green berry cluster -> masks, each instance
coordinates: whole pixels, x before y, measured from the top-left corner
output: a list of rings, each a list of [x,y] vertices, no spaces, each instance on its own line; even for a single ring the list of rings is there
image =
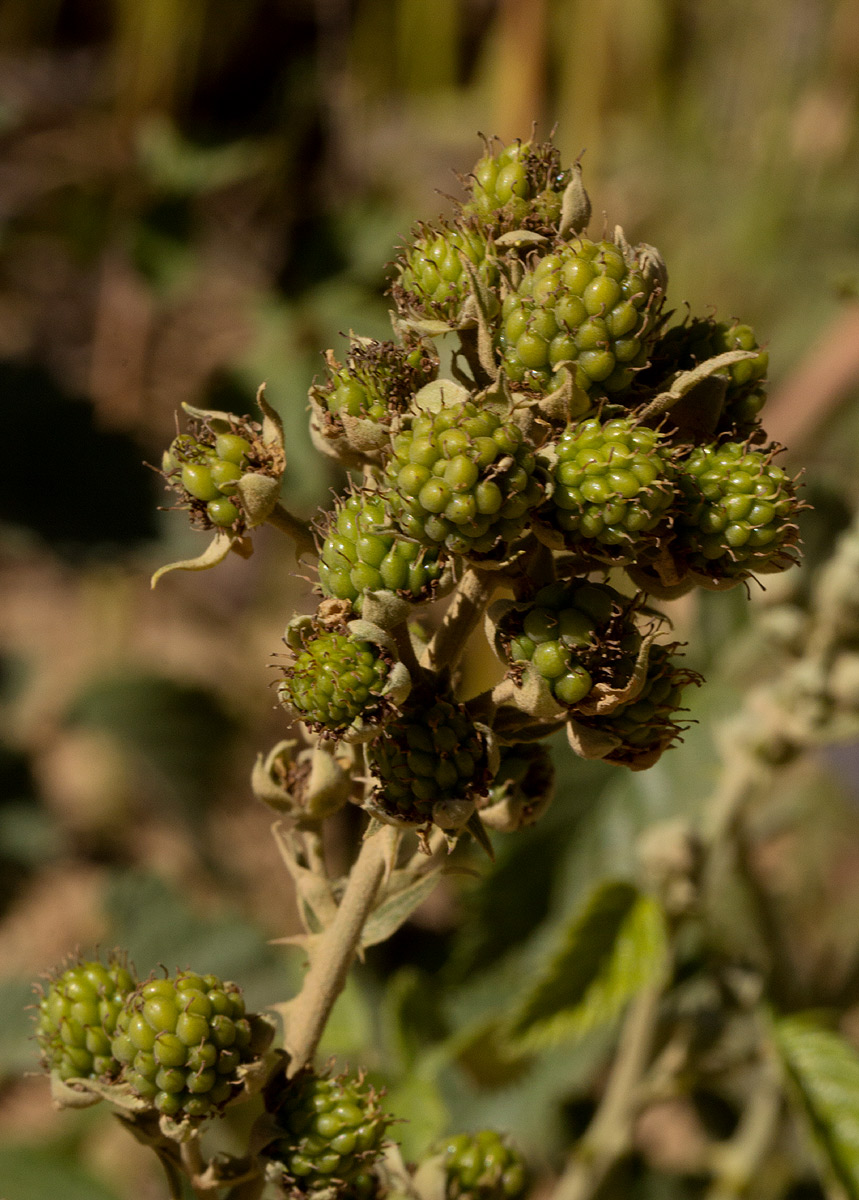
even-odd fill
[[[501,632],[502,645],[511,664],[530,662],[546,682],[558,703],[572,709],[587,698],[596,682],[606,679],[615,685],[628,682],[641,641],[637,628],[626,615],[630,604],[610,586],[586,582],[579,584],[552,584],[538,591],[531,604],[513,607],[508,613]]]
[[[444,826],[456,824],[456,815],[449,815],[445,805],[468,801],[487,794],[490,779],[486,740],[464,706],[444,697],[421,696],[413,693],[398,719],[387,724],[367,750],[367,764],[375,785],[369,802],[372,811],[394,822],[408,826],[426,825],[433,821]]]
[[[443,1157],[446,1181],[446,1200],[518,1200],[525,1192],[527,1180],[524,1160],[515,1148],[495,1130],[483,1130],[474,1134],[458,1134],[447,1139],[438,1149]]]
[[[440,224],[436,229],[425,229],[413,242],[405,253],[395,295],[404,309],[410,312],[457,322],[471,291],[471,269],[487,288],[497,287],[499,279],[497,263],[488,237],[472,225],[464,223],[457,229]]]
[[[620,744],[605,755],[607,760],[641,769],[656,760],[666,748],[674,742],[684,727],[676,719],[682,705],[684,690],[691,684],[700,684],[700,675],[677,663],[673,655],[677,645],[654,644],[650,649],[646,675],[642,686],[635,698],[602,717],[581,718],[585,725],[618,738]]]
[[[656,279],[632,253],[606,240],[596,243],[582,238],[539,260],[534,269],[526,272],[516,291],[509,294],[503,302],[498,340],[504,371],[513,382],[534,391],[543,392],[561,383],[560,366],[567,364],[573,369],[577,385],[587,392],[597,383],[609,394],[627,390],[634,377],[634,369],[647,361],[647,341],[655,326],[661,293]]]
[[[252,446],[249,440],[237,433],[221,433],[211,442],[189,434],[180,435],[174,440],[162,461],[162,469],[171,485],[184,493],[194,513],[214,526],[222,528],[239,528],[242,523],[242,514],[240,506],[233,497],[235,486],[247,465]]]
[[[344,1077],[327,1078],[306,1070],[286,1084],[274,1112],[277,1135],[262,1151],[274,1170],[269,1172],[295,1196],[313,1195],[324,1191],[329,1195],[367,1200],[377,1194],[378,1184],[373,1169],[383,1152],[390,1119],[382,1110],[378,1095],[363,1079]]]
[[[384,496],[379,493],[353,493],[334,508],[320,552],[319,563],[319,582],[323,595],[351,602],[357,612],[361,611],[364,591],[386,590],[402,595],[415,602],[432,597],[443,574],[445,555],[439,547],[427,545],[399,533],[394,529]]]
[[[795,491],[790,476],[772,461],[772,453],[749,449],[747,445],[735,442],[723,442],[710,446],[696,447],[683,462],[680,482],[685,503],[680,506],[676,520],[674,545],[676,553],[684,558],[692,568],[704,574],[715,572],[722,578],[742,577],[755,570],[764,572],[781,569],[794,561],[792,548],[797,536]]]
[[[438,362],[423,345],[400,346],[390,341],[365,340],[353,340],[346,366],[330,362],[330,379],[318,391],[330,416],[342,422],[343,417],[362,418],[386,425],[399,412],[406,408],[411,396],[434,377]]]
[[[286,670],[279,686],[279,694],[282,701],[293,706],[308,725],[319,732],[328,733],[342,732],[359,716],[379,705],[381,691],[389,672],[389,663],[378,647],[367,641],[338,630],[324,630],[316,636],[306,639],[303,650]]]
[[[236,1093],[240,1067],[253,1059],[251,1022],[247,1019],[241,990],[235,983],[224,983],[216,975],[180,971],[172,978],[147,980],[128,996],[117,1018],[111,1053],[123,1066],[121,1079],[136,1096],[150,1102],[158,1112],[174,1118],[203,1118],[219,1108]]]
[[[567,533],[566,543],[597,553],[608,553],[612,561],[619,562],[637,556],[644,541],[650,540],[674,502],[676,473],[670,447],[657,430],[636,423],[633,419],[620,417],[603,422],[594,417],[567,426],[554,447],[554,486],[550,502],[543,511],[552,525]]]
[[[81,961],[69,967],[49,982],[39,1001],[35,1032],[41,1050],[43,1066],[64,1081],[71,1079],[111,1079],[117,1075],[121,1065],[112,1052],[111,1042],[123,1004],[138,983],[122,958],[110,957],[106,964],[96,961]]]
[[[562,169],[560,155],[556,147],[550,142],[540,144],[519,139],[508,145],[495,149],[487,143],[486,152],[476,164],[469,178],[464,181],[471,197],[462,207],[463,215],[476,217],[495,226],[500,231],[518,228],[540,231],[557,225],[561,217],[564,190],[570,179],[570,171]]]
[[[441,545],[454,554],[475,556],[496,551],[499,545],[506,548],[521,532],[528,514],[542,498],[543,488],[535,476],[536,458],[517,424],[469,402],[443,405],[437,412],[413,414],[406,428],[392,440],[392,454],[386,471],[387,495],[395,521],[406,536],[420,544]]]

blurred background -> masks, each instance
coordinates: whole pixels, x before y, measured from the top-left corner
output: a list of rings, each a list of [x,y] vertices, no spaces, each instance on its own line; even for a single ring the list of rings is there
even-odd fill
[[[323,1048],[385,1080],[411,1156],[443,1131],[497,1123],[549,1167],[581,1122],[602,1045],[550,1058],[520,1087],[514,1067],[458,1050],[450,1034],[485,1014],[524,948],[545,935],[601,875],[629,872],[632,836],[654,819],[698,810],[719,771],[713,727],[766,667],[767,646],[753,618],[780,600],[798,602],[859,498],[859,10],[854,0],[599,0],[5,0],[0,9],[0,392],[6,440],[0,506],[0,1193],[9,1200],[154,1200],[165,1193],[156,1165],[101,1109],[55,1115],[29,1039],[30,980],[77,948],[126,946],[138,968],[189,966],[239,979],[257,1007],[284,998],[298,976],[299,960],[268,942],[297,929],[293,893],[247,779],[254,757],[290,731],[273,701],[270,664],[289,616],[314,607],[311,588],[281,535],[264,531],[249,562],[233,556],[212,575],[172,574],[152,593],[148,576],[161,563],[199,552],[201,540],[167,504],[155,471],[181,402],[248,413],[261,380],[284,419],[290,452],[284,497],[308,518],[344,480],[309,447],[305,395],[328,346],[342,353],[347,332],[388,337],[387,267],[415,220],[437,217],[483,149],[478,136],[554,135],[567,164],[581,153],[596,218],[660,247],[669,266],[671,306],[748,320],[770,350],[771,398],[763,419],[806,475],[805,566],[759,589],[704,596],[674,613],[692,664],[707,673],[685,744],[644,775],[576,761],[559,746],[560,795],[541,826],[498,844],[495,870],[445,886],[390,943],[373,951],[338,1007]],[[759,822],[756,864],[789,926],[801,1003],[826,1004],[851,976],[859,943],[859,752],[850,746],[797,768]],[[432,1008],[421,981],[439,971]]]

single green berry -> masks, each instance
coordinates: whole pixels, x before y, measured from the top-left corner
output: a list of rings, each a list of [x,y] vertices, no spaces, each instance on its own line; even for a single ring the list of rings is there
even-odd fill
[[[390,1119],[381,1108],[378,1094],[360,1078],[328,1078],[305,1071],[286,1083],[273,1115],[279,1134],[262,1152],[294,1195],[312,1195],[324,1191],[329,1195],[357,1200],[370,1200],[379,1190],[373,1169],[383,1154]]]
[[[111,1042],[123,1002],[136,986],[136,980],[122,958],[110,956],[106,964],[96,961],[85,961],[74,964],[50,981],[39,1002],[35,1033],[42,1052],[42,1062],[47,1070],[57,1073],[62,1080],[77,1078],[114,1078],[121,1068],[111,1050]]]
[[[237,1092],[241,1066],[253,1060],[252,1027],[246,1015],[241,988],[212,974],[200,975],[190,971],[179,971],[171,978],[146,980],[127,996],[119,1014],[112,1043],[113,1056],[123,1065],[122,1078],[140,1098],[149,1100],[158,1111],[172,1117],[204,1117],[220,1108]]]
[[[367,748],[367,765],[375,785],[367,806],[374,814],[395,824],[427,826],[439,817],[441,810],[435,806],[475,800],[487,794],[489,781],[486,741],[484,735],[477,729],[464,706],[446,698],[412,692],[399,718],[389,723]]]
[[[408,426],[394,438],[386,475],[393,517],[406,535],[425,545],[442,545],[453,553],[469,556],[503,555],[511,542],[522,532],[532,509],[542,500],[543,489],[536,472],[536,458],[518,426],[488,409],[467,401],[441,407],[437,412],[417,413],[409,419]]]
[[[524,1194],[527,1182],[525,1162],[516,1149],[504,1138],[494,1130],[484,1130],[474,1134],[458,1134],[447,1139],[436,1149],[443,1157],[446,1179],[446,1200],[518,1200]]]
[[[597,385],[607,393],[621,393],[631,385],[636,368],[643,366],[653,337],[662,296],[660,280],[647,257],[605,240],[598,243],[581,238],[542,258],[503,302],[498,345],[505,374],[516,384],[540,393],[550,390],[562,383],[561,365],[569,366],[579,387],[588,392]]]
[[[801,507],[793,480],[773,462],[773,451],[750,450],[745,443],[726,442],[694,449],[681,465],[679,484],[683,499],[674,521],[675,536],[672,550],[676,557],[701,574],[727,579],[741,579],[753,572],[781,571],[797,561],[793,549],[798,539],[797,514]]]
[[[351,602],[356,611],[361,612],[364,591],[392,591],[415,602],[432,598],[444,570],[445,556],[441,548],[423,546],[415,540],[397,533],[392,524],[385,501],[379,493],[353,493],[337,506],[331,516],[319,559],[319,581],[323,595]]]
[[[659,530],[676,498],[676,472],[670,449],[660,433],[628,418],[617,418],[602,424],[595,417],[569,425],[555,445],[556,461],[553,469],[555,488],[550,500],[541,508],[541,515],[564,534],[567,545],[619,562],[630,561],[659,536]]]
[[[304,649],[287,669],[279,690],[281,700],[295,708],[306,723],[317,732],[342,732],[359,716],[370,717],[374,709],[379,710],[381,692],[389,672],[389,663],[378,646],[349,634],[331,630],[305,640]]]

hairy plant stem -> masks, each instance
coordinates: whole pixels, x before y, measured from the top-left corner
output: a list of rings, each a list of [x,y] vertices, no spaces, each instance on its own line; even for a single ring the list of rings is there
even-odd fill
[[[710,1162],[714,1178],[703,1200],[738,1200],[747,1195],[778,1130],[782,1107],[782,1086],[776,1064],[767,1056],[764,1061],[735,1133],[728,1141],[713,1148]]]
[[[215,1200],[219,1190],[216,1186],[209,1186],[201,1181],[207,1167],[206,1163],[202,1155],[198,1133],[194,1133],[180,1145],[180,1158],[195,1197],[199,1200]]]
[[[650,1058],[663,986],[659,981],[644,988],[631,1003],[622,1029],[608,1081],[598,1108],[588,1128],[576,1146],[570,1162],[552,1194],[551,1200],[586,1200],[594,1195],[610,1169],[631,1149],[633,1126],[638,1106],[638,1089]]]
[[[453,598],[445,614],[444,620],[429,644],[422,658],[422,664],[432,670],[452,669],[458,661],[468,638],[481,619],[497,583],[495,573],[468,567],[460,580]]]
[[[270,524],[289,537],[295,542],[296,560],[306,554],[316,558],[318,552],[310,525],[296,517],[278,502],[265,521]]]
[[[360,852],[350,872],[345,890],[333,920],[321,935],[312,952],[311,963],[301,990],[288,1009],[285,1043],[290,1059],[287,1075],[292,1077],[312,1060],[330,1013],[345,984],[349,968],[357,952],[363,927],[370,913],[385,871],[389,834],[395,834],[396,830],[386,828],[367,838],[362,844]]]

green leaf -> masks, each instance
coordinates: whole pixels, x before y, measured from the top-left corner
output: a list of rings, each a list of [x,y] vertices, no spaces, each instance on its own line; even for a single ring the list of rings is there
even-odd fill
[[[411,883],[393,892],[373,911],[365,925],[361,939],[361,945],[366,948],[387,940],[411,915],[418,906],[432,893],[440,879],[441,867],[428,872]]]
[[[838,1034],[821,1027],[808,1017],[796,1016],[778,1021],[775,1026],[776,1041],[790,1076],[795,1083],[816,1138],[834,1172],[851,1200],[859,1200],[859,1054]]]
[[[525,996],[511,1022],[511,1035],[529,1048],[539,1048],[582,1035],[617,1018],[631,997],[661,974],[665,965],[667,935],[662,911],[656,901],[626,882],[612,882],[602,885],[566,927],[561,946]]]

